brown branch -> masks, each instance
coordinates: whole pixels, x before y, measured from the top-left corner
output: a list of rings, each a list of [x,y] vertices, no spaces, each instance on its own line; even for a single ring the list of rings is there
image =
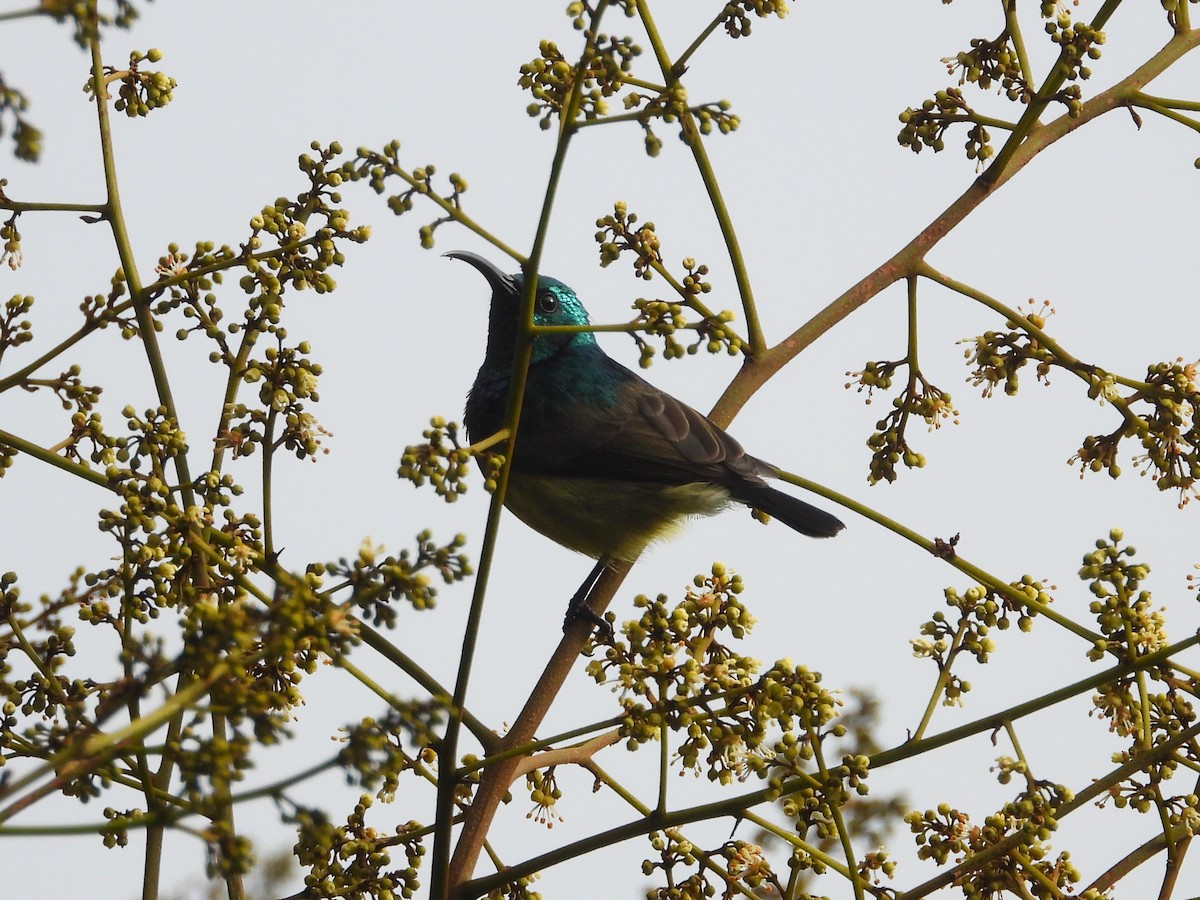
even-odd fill
[[[1045,125],[1035,126],[1014,154],[1005,170],[994,174],[991,168],[977,178],[968,189],[906,246],[815,315],[781,342],[755,359],[748,358],[717,403],[710,417],[724,428],[756,391],[786,364],[833,327],[894,283],[915,274],[926,254],[999,188],[1044,150],[1083,125],[1115,109],[1124,108],[1141,89],[1200,43],[1200,28],[1173,37],[1159,52],[1122,81],[1084,103],[1079,116],[1072,118],[1065,114]]]
[[[619,729],[614,729],[578,745],[550,750],[535,754],[517,758],[518,764],[513,774],[513,781],[532,771],[558,765],[574,765],[587,766],[597,752],[620,741]]]
[[[461,832],[450,863],[449,884],[455,893],[472,876],[485,839],[498,808],[508,791],[524,758],[518,756],[499,761],[485,770],[470,807],[465,815]],[[502,742],[500,752],[531,742],[575,663],[592,629],[592,624],[580,618],[567,627],[560,643],[548,662],[524,707]],[[592,590],[587,603],[595,613],[602,614],[631,567],[630,563],[620,563],[606,570]]]
[[[715,406],[710,417],[723,428],[766,381],[814,341],[896,281],[915,274],[925,255],[985,200],[1043,150],[1093,119],[1127,104],[1129,98],[1200,43],[1200,29],[1175,35],[1162,50],[1117,85],[1086,102],[1077,118],[1064,115],[1047,125],[1034,127],[1005,170],[997,174],[987,171],[909,244],[757,360],[748,359]],[[449,885],[456,894],[473,873],[487,832],[524,758],[516,757],[498,762],[485,771],[463,826],[450,866]],[[501,747],[507,750],[531,741],[562,686],[586,640],[591,624],[578,621],[568,629]],[[606,572],[592,591],[590,605],[599,613],[605,609],[630,568],[627,564]]]

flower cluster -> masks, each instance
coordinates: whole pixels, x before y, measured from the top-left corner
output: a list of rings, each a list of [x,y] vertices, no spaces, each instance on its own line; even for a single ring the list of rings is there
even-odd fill
[[[444,721],[443,707],[429,699],[406,701],[392,700],[382,718],[367,717],[352,725],[343,727],[342,747],[338,754],[338,763],[355,782],[365,789],[376,791],[376,796],[384,802],[393,802],[400,776],[409,771],[429,775],[428,767],[437,759],[431,747],[437,739]]]
[[[1106,37],[1104,32],[1093,28],[1086,22],[1073,20],[1068,9],[1057,3],[1043,0],[1041,13],[1046,20],[1045,30],[1050,40],[1060,48],[1059,64],[1065,72],[1066,79],[1089,79],[1092,73],[1086,63],[1101,58],[1100,46],[1104,44]],[[1078,106],[1068,104],[1072,116],[1077,116],[1079,112]]]
[[[969,345],[962,355],[973,368],[968,380],[971,384],[982,387],[982,396],[991,397],[996,386],[1003,382],[1005,395],[1014,396],[1019,390],[1018,371],[1029,362],[1036,362],[1036,375],[1039,382],[1049,384],[1048,374],[1052,366],[1062,366],[1067,364],[1055,356],[1038,335],[1054,312],[1048,301],[1044,301],[1039,312],[1016,310],[1023,318],[1007,321],[1007,332],[989,331],[970,339],[963,339],[960,343]]]
[[[258,387],[258,405],[236,402],[228,406],[225,426],[216,439],[216,447],[230,449],[235,457],[251,455],[258,446],[272,453],[281,448],[293,452],[297,458],[315,460],[319,453],[329,451],[322,446],[322,438],[329,434],[307,410],[306,404],[319,401],[317,386],[323,367],[307,358],[311,346],[305,340],[292,347],[283,343],[287,336],[286,328],[278,327],[273,330],[277,346],[267,348],[261,358],[248,360],[241,374],[242,380]]]
[[[533,97],[527,108],[528,116],[539,119],[540,128],[548,131],[558,118],[561,128],[602,122],[609,113],[609,102],[631,83],[639,87],[620,98],[624,112],[612,118],[616,121],[636,121],[643,130],[645,150],[650,157],[658,157],[663,143],[653,130],[653,122],[679,123],[679,137],[685,144],[714,131],[728,135],[741,124],[727,100],[692,104],[677,76],[668,76],[667,84],[654,84],[632,74],[633,62],[643,51],[627,37],[620,39],[601,34],[586,44],[583,58],[576,65],[569,62],[555,43],[546,39],[539,44],[539,56],[521,66],[518,84]],[[788,10],[782,0],[744,0],[726,5],[722,18],[728,34],[736,38],[750,33],[749,11],[761,17],[773,14],[782,17]],[[567,8],[577,29],[583,29],[595,11],[588,3],[573,3]],[[636,12],[631,0],[622,3],[630,16]],[[577,107],[568,110],[574,96]],[[569,123],[562,118],[568,114],[573,118]]]
[[[907,357],[896,361],[868,361],[863,370],[845,373],[854,380],[844,385],[848,389],[855,385],[860,393],[865,389],[867,393],[866,404],[872,403],[874,389],[887,390],[892,386],[895,373],[901,367],[908,368],[908,378],[901,394],[892,400],[892,409],[876,423],[877,430],[866,441],[872,452],[868,480],[872,484],[882,481],[894,482],[898,476],[896,465],[900,463],[909,468],[924,468],[925,456],[911,448],[907,440],[907,426],[913,417],[923,420],[931,432],[950,419],[957,425],[957,411],[953,405],[951,395],[929,382],[920,371],[914,368]]]
[[[1057,827],[1055,811],[1071,799],[1071,792],[1060,785],[1030,781],[1025,789],[997,812],[987,816],[981,824],[973,824],[968,814],[943,803],[935,810],[913,811],[904,816],[918,847],[918,857],[945,865],[952,857],[957,863],[982,858],[984,864],[967,866],[955,881],[965,897],[985,899],[1011,893],[1015,895],[1049,899],[1063,896],[1082,877],[1065,851],[1053,856],[1047,841]]]
[[[109,0],[83,3],[79,0],[41,0],[40,11],[60,22],[71,20],[74,27],[73,38],[80,47],[86,49],[90,39],[99,37],[103,28],[112,27],[129,29],[140,15],[133,0]]]
[[[783,792],[785,779],[803,773],[826,734],[841,736],[843,730],[834,723],[840,702],[820,684],[820,674],[783,659],[759,674],[760,662],[738,654],[718,640],[723,631],[738,639],[752,627],[755,619],[737,598],[743,589],[742,580],[717,562],[709,576],[696,576],[683,601],[671,608],[665,595],[652,600],[641,595],[634,602],[643,612],[638,620],[624,623],[623,638],[605,647],[604,658],[591,661],[586,671],[599,683],[611,683],[622,695],[623,719],[620,729],[631,750],[672,730],[684,736],[677,753],[681,767],[723,784],[753,776],[770,779],[774,789]],[[857,788],[865,774],[862,762],[831,775],[832,785],[815,785],[815,804],[827,803],[846,783]]]
[[[642,873],[649,877],[657,871],[662,871],[668,885],[647,890],[645,897],[649,900],[688,900],[694,898],[716,896],[717,885],[723,890],[722,896],[731,897],[739,893],[749,896],[785,896],[784,887],[771,867],[760,846],[743,840],[730,840],[710,851],[696,846],[677,829],[671,828],[664,831],[652,833],[647,837],[658,858],[643,860]]]
[[[576,85],[576,78],[583,77],[577,114],[587,121],[595,120],[606,114],[608,109],[607,99],[619,92],[624,85],[626,76],[632,69],[633,59],[641,54],[641,49],[628,37],[618,39],[599,34],[596,41],[589,45],[589,55],[584,64],[581,77],[577,68],[567,61],[553,40],[542,40],[539,46],[539,56],[520,67],[519,87],[529,91],[533,99],[526,110],[532,118],[540,117],[539,126],[549,130],[555,118],[564,114]]]
[[[944,705],[961,705],[963,695],[971,690],[971,683],[953,672],[954,662],[964,653],[974,657],[979,664],[986,664],[995,648],[995,640],[989,635],[993,628],[1003,631],[1010,627],[1014,612],[1018,627],[1023,633],[1031,630],[1037,610],[1034,606],[1017,606],[1008,594],[1002,596],[993,588],[975,585],[961,593],[951,586],[945,589],[946,604],[957,614],[953,620],[941,611],[935,611],[931,619],[921,626],[919,638],[911,640],[914,656],[933,660],[941,676]],[[1044,583],[1026,575],[1010,586],[1014,592],[1042,605],[1052,602]]]
[[[297,861],[309,871],[306,879],[308,895],[319,898],[363,896],[412,898],[420,887],[418,870],[426,850],[422,841],[425,831],[417,821],[396,826],[393,833],[381,832],[366,822],[373,801],[370,795],[362,795],[343,825],[334,825],[320,809],[297,807],[290,818],[297,825],[298,839],[294,848]],[[404,867],[391,863],[391,848],[403,846],[406,858]]]
[[[1123,381],[1135,387],[1130,396],[1124,399],[1118,394],[1115,378],[1097,370],[1092,371],[1089,395],[1100,402],[1112,402],[1124,414],[1120,426],[1108,435],[1088,435],[1070,461],[1080,465],[1081,473],[1107,471],[1114,478],[1119,476],[1118,445],[1125,437],[1136,435],[1144,452],[1133,458],[1134,465],[1151,478],[1160,491],[1177,490],[1180,508],[1199,494],[1196,487],[1200,474],[1200,422],[1195,415],[1200,403],[1200,388],[1197,384],[1198,363],[1179,360],[1150,364],[1144,383]]]
[[[378,151],[363,147],[357,149],[355,158],[344,163],[340,170],[340,177],[350,181],[366,180],[375,193],[384,194],[390,180],[398,180],[406,184],[406,188],[388,196],[386,205],[396,216],[412,211],[415,197],[424,197],[442,210],[445,214],[421,226],[417,231],[421,246],[425,249],[431,249],[435,246],[434,234],[437,228],[446,223],[459,220],[462,215],[462,197],[468,189],[468,183],[462,175],[452,172],[448,177],[450,193],[441,193],[433,187],[437,168],[432,164],[406,169],[399,164],[400,142],[393,140]]]
[[[1089,583],[1089,589],[1096,598],[1090,605],[1090,611],[1096,618],[1105,639],[1097,642],[1088,655],[1096,661],[1110,653],[1119,660],[1133,660],[1142,655],[1159,649],[1167,644],[1164,619],[1160,610],[1153,608],[1151,593],[1140,586],[1149,573],[1149,565],[1134,560],[1137,551],[1132,545],[1121,546],[1124,536],[1122,530],[1113,528],[1106,539],[1097,539],[1094,551],[1085,554],[1078,577]]]
[[[563,818],[556,808],[557,801],[562,798],[562,791],[558,784],[555,773],[556,766],[550,766],[545,769],[534,769],[526,775],[526,784],[533,806],[525,817],[552,829],[555,822],[562,822]]]
[[[676,84],[655,94],[644,94],[636,91],[628,93],[622,100],[626,111],[638,111],[636,118],[644,133],[644,142],[647,155],[656,158],[662,151],[662,141],[655,133],[651,123],[657,119],[670,123],[677,122],[689,114],[694,118],[696,125],[695,129],[688,127],[681,128],[679,135],[681,141],[688,144],[697,130],[702,135],[709,135],[715,129],[722,134],[729,134],[737,130],[741,123],[738,116],[730,112],[731,104],[727,99],[694,105],[689,104],[687,91],[681,84]]]
[[[948,128],[957,123],[972,122],[966,145],[968,158],[982,161],[991,156],[994,150],[989,144],[990,136],[964,97],[961,88],[952,87],[936,92],[933,98],[925,100],[919,108],[908,108],[898,115],[903,127],[897,137],[899,143],[917,154],[926,146],[939,153],[945,146],[944,135]]]
[[[727,34],[734,39],[749,36],[752,29],[749,13],[753,12],[758,19],[772,15],[782,19],[789,13],[789,7],[785,0],[738,0],[726,4],[723,23]]]
[[[4,264],[13,270],[20,268],[23,261],[23,253],[20,233],[17,227],[17,221],[20,214],[15,212],[0,226],[0,238],[3,242],[2,250],[0,250],[0,264]],[[0,188],[5,182],[0,179]]]
[[[448,502],[454,502],[459,495],[467,491],[467,479],[470,470],[469,463],[472,453],[471,449],[460,444],[458,439],[459,427],[456,422],[448,422],[439,415],[430,419],[430,427],[422,432],[425,443],[407,446],[402,455],[398,475],[420,488],[429,480],[437,493]]]
[[[310,567],[310,572],[320,577],[326,575],[341,579],[335,590],[350,589],[347,605],[359,608],[374,624],[393,627],[398,613],[388,601],[403,600],[419,611],[433,609],[436,603],[437,592],[428,573],[433,572],[447,585],[462,581],[473,573],[466,555],[460,552],[466,543],[466,536],[458,534],[443,546],[432,540],[432,533],[427,530],[416,535],[416,553],[404,549],[397,555],[384,555],[383,549],[365,541],[354,560],[343,559]]]
[[[162,51],[153,48],[144,54],[134,51],[130,55],[128,69],[117,71],[111,67],[105,67],[105,83],[119,82],[118,97],[113,107],[131,118],[148,116],[151,110],[165,107],[173,98],[173,91],[177,84],[174,78],[162,72],[143,71],[140,67],[141,62],[158,63],[162,58]],[[90,80],[85,86],[85,91],[91,92],[93,86]]]
[[[654,270],[662,266],[661,243],[653,222],[646,222],[638,226],[639,216],[635,213],[629,213],[625,201],[616,201],[613,213],[597,218],[595,239],[600,248],[600,264],[603,268],[618,260],[624,252],[634,253],[634,269],[636,276],[645,280],[651,280]]]
[[[0,313],[0,360],[8,350],[33,340],[32,323],[27,317],[34,304],[34,298],[30,296],[15,295],[6,301]]]
[[[968,126],[965,148],[967,158],[976,161],[978,169],[994,154],[989,128],[1014,129],[1016,124],[979,113],[966,101],[962,89],[963,85],[973,85],[982,90],[994,88],[1009,101],[1027,105],[1034,101],[1062,103],[1071,117],[1078,117],[1082,110],[1082,93],[1078,84],[1072,83],[1039,96],[1035,90],[1033,76],[1022,54],[1023,39],[1013,30],[1015,23],[1007,20],[1003,31],[995,39],[973,38],[969,48],[944,59],[949,74],[958,73],[958,86],[940,90],[918,107],[909,107],[899,115],[902,127],[898,135],[899,144],[917,153],[927,146],[938,152],[945,148],[945,134],[949,128],[960,124]],[[1047,81],[1056,84],[1088,79],[1092,73],[1087,63],[1100,57],[1105,34],[1084,22],[1074,21],[1068,8],[1055,0],[1041,2],[1040,12],[1048,39],[1058,47],[1058,57]]]
[[[1018,55],[1011,42],[1009,35],[1005,34],[995,40],[975,38],[970,41],[970,49],[944,59],[949,74],[959,73],[959,86],[969,82],[986,91],[996,84],[1009,100],[1028,103],[1034,93],[1021,70]]]
[[[697,264],[690,256],[681,262],[687,273],[676,286],[683,302],[638,298],[632,306],[638,313],[632,324],[662,339],[664,343],[664,358],[670,360],[696,354],[702,346],[710,353],[727,352],[730,356],[744,352],[745,342],[728,324],[736,318],[730,309],[712,314],[701,301],[700,296],[711,292],[711,284],[703,279],[708,274],[708,266]],[[655,348],[637,333],[632,335],[640,350],[640,365],[644,368],[649,367],[656,352]],[[692,330],[696,332],[696,340],[690,344],[682,344],[675,335],[681,330]],[[701,318],[692,324],[684,313],[685,307],[701,312]]]
[[[30,123],[24,114],[29,104],[27,97],[20,91],[7,85],[0,75],[0,137],[4,136],[6,129],[10,131],[14,147],[14,157],[27,162],[37,162],[40,156],[41,148],[42,132]],[[6,120],[11,120],[11,125],[6,125]]]

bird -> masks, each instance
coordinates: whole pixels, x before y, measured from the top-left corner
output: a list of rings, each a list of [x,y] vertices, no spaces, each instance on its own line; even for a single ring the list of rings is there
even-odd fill
[[[687,517],[711,515],[737,503],[762,511],[805,536],[831,538],[845,527],[835,516],[769,485],[765,479],[777,474],[774,466],[749,454],[728,433],[698,411],[656,387],[606,354],[590,331],[539,333],[534,339],[504,502],[506,507],[529,526],[559,544],[600,561],[595,574],[612,561],[634,561],[649,544],[672,534]],[[524,275],[506,273],[484,257],[468,251],[451,251],[444,255],[467,263],[483,275],[492,290],[486,352],[468,395],[464,418],[468,439],[477,443],[504,428],[516,348]],[[539,326],[588,326],[589,315],[574,290],[553,277],[538,275],[533,322]]]

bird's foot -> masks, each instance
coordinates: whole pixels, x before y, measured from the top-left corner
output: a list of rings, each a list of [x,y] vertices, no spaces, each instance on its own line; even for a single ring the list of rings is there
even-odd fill
[[[609,643],[616,636],[612,624],[604,617],[594,612],[587,604],[587,592],[575,594],[571,600],[562,626],[565,633],[575,622],[582,620],[589,623],[596,630],[598,643]]]
[[[575,593],[569,602],[563,626],[564,632],[577,621],[583,620],[591,624],[596,630],[599,642],[610,643],[616,635],[611,623],[606,619],[592,610],[588,603],[591,592],[608,567],[607,558],[601,558]]]

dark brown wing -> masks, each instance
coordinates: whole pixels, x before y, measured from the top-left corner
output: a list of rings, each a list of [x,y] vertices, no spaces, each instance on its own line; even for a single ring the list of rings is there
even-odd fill
[[[607,478],[668,484],[710,482],[724,485],[748,480],[761,485],[760,472],[768,471],[765,464],[746,454],[740,444],[699,412],[659,390],[625,368],[619,366],[619,380],[613,380],[616,387],[603,405],[559,395],[532,415],[523,415],[515,463],[519,469],[566,476]],[[538,403],[548,393],[529,389],[526,402]]]
[[[801,533],[817,537],[831,537],[844,527],[834,516],[769,486],[761,476],[773,472],[767,464],[745,453],[740,444],[702,414],[649,384],[628,370],[607,358],[598,365],[616,367],[615,377],[606,382],[614,386],[603,403],[579,402],[577,394],[540,385],[526,394],[526,402],[536,405],[535,415],[523,415],[514,465],[517,469],[549,475],[671,485],[706,483],[725,487],[733,499],[765,511]]]

